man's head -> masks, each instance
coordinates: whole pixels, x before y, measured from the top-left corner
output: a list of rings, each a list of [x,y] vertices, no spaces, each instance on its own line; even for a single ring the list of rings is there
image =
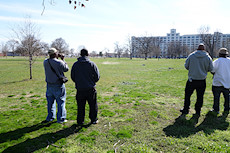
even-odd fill
[[[229,54],[227,49],[225,48],[220,48],[219,51],[219,57],[227,57],[228,53]]]
[[[205,45],[202,43],[200,43],[197,50],[205,50]]]
[[[54,48],[50,48],[48,51],[48,53],[50,57],[50,58],[54,58],[57,57],[58,53],[56,49]]]
[[[83,56],[88,56],[89,54],[88,55],[88,50],[87,49],[83,49],[80,51],[80,55]]]

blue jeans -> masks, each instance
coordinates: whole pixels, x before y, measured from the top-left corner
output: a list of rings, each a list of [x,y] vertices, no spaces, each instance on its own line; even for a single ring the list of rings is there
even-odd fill
[[[60,122],[64,121],[66,118],[66,108],[65,110],[66,93],[65,84],[47,84],[46,99],[47,97],[47,106],[48,114],[46,120],[49,121],[53,121],[51,120],[55,119],[56,111],[56,106],[55,99],[56,101],[58,106],[57,121]]]
[[[212,86],[212,90],[214,97],[214,102],[213,107],[214,111],[219,112],[220,108],[219,109],[220,101],[220,94],[223,93],[224,99],[224,111],[229,111],[229,89],[227,89],[222,86]]]

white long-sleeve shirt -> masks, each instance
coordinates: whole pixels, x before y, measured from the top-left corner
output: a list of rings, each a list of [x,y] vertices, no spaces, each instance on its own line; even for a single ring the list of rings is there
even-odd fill
[[[213,64],[214,68],[212,72],[216,73],[214,75],[213,82],[213,86],[223,86],[225,88],[229,89],[230,87],[230,58],[225,58],[221,57],[217,59],[213,62]]]

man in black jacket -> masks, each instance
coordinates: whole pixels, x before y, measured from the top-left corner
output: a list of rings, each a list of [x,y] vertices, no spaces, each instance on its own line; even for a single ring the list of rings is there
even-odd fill
[[[98,114],[97,97],[97,92],[95,88],[96,86],[96,82],[99,80],[100,76],[99,71],[95,63],[89,60],[88,55],[88,50],[84,49],[82,49],[80,55],[82,56],[78,58],[78,61],[73,64],[71,71],[71,78],[75,83],[75,87],[77,90],[76,98],[77,102],[78,109],[77,118],[77,122],[80,126],[84,124],[85,112],[85,107],[86,101],[87,99],[90,108],[89,117],[91,121],[91,124],[96,124],[98,123],[97,112]]]

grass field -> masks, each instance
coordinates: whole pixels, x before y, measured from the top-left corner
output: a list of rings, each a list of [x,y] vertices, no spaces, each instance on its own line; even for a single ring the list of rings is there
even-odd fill
[[[91,60],[95,62],[100,70],[101,78],[97,84],[99,113],[99,124],[95,125],[86,125],[80,128],[76,124],[76,119],[77,109],[75,97],[76,92],[74,84],[71,80],[66,83],[67,95],[66,105],[68,122],[64,124],[52,123],[40,123],[45,119],[47,114],[45,93],[46,87],[43,65],[44,58],[40,58],[33,64],[33,79],[28,81],[29,71],[27,62],[25,58],[6,58],[0,58],[0,152],[67,152],[71,153],[78,152],[110,153],[117,152],[138,152],[142,153],[155,152],[192,152],[196,153],[203,152],[226,152],[230,153],[230,126],[229,128],[230,116],[222,116],[223,106],[223,98],[221,98],[221,113],[216,117],[208,111],[212,108],[213,98],[211,90],[212,79],[212,75],[208,73],[206,92],[204,98],[204,104],[201,115],[197,123],[193,116],[194,111],[195,93],[191,99],[192,101],[190,114],[184,119],[179,119],[180,114],[179,110],[183,107],[184,90],[187,79],[187,71],[184,67],[184,63],[185,59],[150,59],[146,60],[142,59],[132,59],[92,58]],[[70,58],[66,60],[70,68],[76,59]],[[86,122],[90,121],[88,117],[88,106],[87,104]],[[66,72],[66,76],[70,79],[70,72]]]

